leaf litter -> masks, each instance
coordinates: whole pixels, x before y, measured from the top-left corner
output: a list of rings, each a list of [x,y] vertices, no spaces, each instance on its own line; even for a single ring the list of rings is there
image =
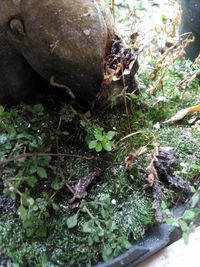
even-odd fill
[[[99,176],[100,174],[100,169],[98,168],[96,168],[95,171],[89,174],[88,175],[81,178],[80,179],[74,187],[72,188],[74,196],[69,200],[70,205],[71,204],[75,202],[74,201],[78,199],[82,199],[86,197],[87,195],[87,193],[86,188],[91,184],[95,177]]]
[[[158,144],[154,139],[153,145],[153,149],[150,155],[147,156],[148,161],[150,162],[145,171],[142,168],[142,172],[145,173],[146,181],[144,188],[152,188],[153,194],[153,201],[152,206],[155,211],[155,218],[158,223],[161,223],[163,220],[163,214],[161,206],[164,196],[163,187],[162,183],[168,183],[168,184],[177,188],[188,194],[191,193],[190,187],[189,183],[174,173],[174,168],[176,165],[178,157],[172,149],[159,148]],[[137,161],[135,162],[138,163],[138,170],[141,171],[141,167],[138,161],[139,156],[147,152],[147,146],[142,146],[144,147],[139,148],[136,152],[132,153],[127,157],[125,159],[125,168],[130,170],[133,166],[133,161]]]

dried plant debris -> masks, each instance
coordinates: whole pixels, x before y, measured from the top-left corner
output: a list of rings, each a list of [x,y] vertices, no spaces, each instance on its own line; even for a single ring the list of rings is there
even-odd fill
[[[86,176],[82,177],[78,182],[72,189],[73,189],[73,193],[74,195],[69,201],[70,204],[72,204],[75,200],[80,199],[82,199],[86,197],[87,195],[86,189],[92,182],[94,178],[100,175],[100,169],[98,168],[96,168],[95,171]]]
[[[173,174],[173,169],[176,163],[178,158],[174,152],[172,150],[168,151],[162,150],[160,149],[158,152],[151,165],[151,167],[148,167],[147,172],[147,179],[148,185],[152,187],[153,189],[153,196],[154,200],[153,203],[153,207],[155,210],[155,217],[157,222],[162,222],[163,218],[161,206],[162,201],[164,196],[162,191],[162,187],[160,182],[168,182],[169,184],[181,189],[186,193],[190,193],[190,187],[188,182],[183,180],[182,178],[178,176]]]
[[[133,161],[137,160],[139,156],[146,152],[147,151],[147,147],[145,146],[140,147],[137,151],[136,151],[132,153],[127,157],[125,159],[125,168],[127,169],[131,169],[133,165]]]
[[[164,195],[163,190],[162,192],[162,187],[159,180],[157,179],[155,179],[153,183],[153,200],[154,198],[153,203],[153,207],[155,211],[155,218],[157,222],[161,223],[163,220],[163,211],[162,213],[161,205]]]
[[[186,193],[190,193],[190,187],[188,182],[183,180],[182,178],[174,174],[174,168],[178,159],[177,155],[171,150],[160,149],[158,144],[155,140],[153,143],[154,148],[151,153],[148,157],[149,162],[150,162],[145,172],[146,176],[146,184],[143,188],[151,187],[153,190],[153,207],[155,210],[155,218],[157,222],[161,223],[163,220],[163,215],[161,205],[164,196],[162,183],[167,183],[180,189]],[[147,151],[147,147],[143,146],[136,151],[125,158],[125,168],[130,170],[133,166],[134,160],[138,165],[138,170],[140,170],[140,165],[139,167],[138,160],[139,156]]]
[[[159,60],[157,65],[154,69],[151,75],[151,79],[152,81],[156,81],[157,78],[159,73],[169,66],[170,66],[179,59],[183,57],[185,53],[185,49],[189,46],[190,43],[194,42],[194,37],[189,34],[188,34],[185,39],[181,40],[175,40],[173,44],[162,54],[160,59]]]
[[[110,49],[110,53],[106,56],[105,60],[104,69],[104,78],[101,85],[102,89],[97,96],[95,105],[100,109],[105,109],[111,106],[115,102],[119,104],[124,95],[124,89],[125,93],[129,93],[134,92],[138,90],[138,85],[135,76],[139,68],[138,59],[137,60],[138,54],[134,49],[126,48],[122,40],[119,36],[115,35],[112,41],[112,44]]]
[[[175,166],[177,159],[178,159],[176,155],[172,150],[170,151],[159,150],[159,154],[157,157],[158,161],[153,164],[155,164],[155,168],[157,172],[160,179],[164,180],[164,179],[168,181],[171,184],[179,188],[180,188],[186,192],[190,192],[190,187],[188,182],[183,180],[182,178],[178,176],[173,174],[173,167]]]

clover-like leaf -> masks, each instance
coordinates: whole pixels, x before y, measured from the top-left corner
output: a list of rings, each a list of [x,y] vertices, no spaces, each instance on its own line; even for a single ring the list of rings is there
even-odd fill
[[[37,173],[40,178],[47,178],[47,174],[45,169],[42,167],[37,167]]]
[[[102,145],[102,143],[98,142],[97,143],[97,144],[95,148],[96,152],[101,152],[103,148]]]
[[[103,260],[106,261],[110,260],[112,257],[112,247],[111,246],[107,244],[107,245],[104,246],[102,254]]]
[[[114,131],[109,131],[106,135],[106,139],[108,140],[112,140],[113,138],[116,134],[116,132]]]
[[[97,144],[97,140],[93,140],[89,142],[89,149],[94,149],[95,148]]]
[[[108,152],[112,150],[112,143],[109,141],[105,142],[103,142],[103,147],[107,152],[108,150]]]
[[[93,226],[93,222],[91,220],[89,221],[84,223],[83,226],[83,232],[85,233],[89,233],[93,232],[94,228]]]
[[[69,229],[73,228],[77,225],[78,221],[78,214],[76,214],[72,216],[67,219],[67,226]]]

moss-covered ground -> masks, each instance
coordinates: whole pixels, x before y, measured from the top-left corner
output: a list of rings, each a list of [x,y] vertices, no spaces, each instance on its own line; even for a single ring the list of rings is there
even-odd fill
[[[85,120],[86,115],[78,115],[69,107],[63,104],[57,106],[45,105],[21,105],[6,111],[1,110],[1,156],[15,157],[24,151],[32,153],[46,153],[46,156],[34,155],[20,160],[12,161],[7,165],[2,167],[2,185],[4,192],[17,201],[17,205],[24,208],[26,212],[18,209],[18,213],[6,211],[0,213],[0,240],[1,248],[5,255],[11,258],[15,266],[90,266],[102,260],[108,260],[124,252],[133,243],[144,235],[146,230],[155,223],[154,212],[152,205],[152,189],[144,189],[145,175],[138,171],[137,164],[130,170],[125,169],[124,160],[129,154],[146,145],[150,154],[155,140],[162,147],[171,147],[179,157],[175,172],[195,186],[199,182],[195,180],[199,171],[200,153],[198,147],[200,140],[200,132],[198,127],[192,127],[188,122],[190,116],[177,124],[164,124],[159,127],[155,127],[157,122],[161,123],[179,110],[196,103],[199,93],[199,83],[195,81],[183,91],[177,90],[173,83],[182,79],[183,75],[179,72],[169,69],[162,89],[150,97],[146,92],[145,78],[148,74],[145,69],[140,73],[139,80],[143,82],[140,93],[128,100],[128,115],[122,107],[92,115]],[[91,138],[89,129],[93,125],[103,127],[106,132],[111,130],[116,132],[112,145],[112,151],[98,153],[88,148],[85,138]],[[94,171],[96,167],[101,169],[101,175],[95,178],[87,190],[88,195],[84,199],[80,199],[78,206],[70,206],[69,201],[73,196],[68,187],[73,186],[80,178]],[[173,205],[182,198],[181,193],[164,183],[164,198],[169,205]],[[149,162],[145,153],[140,160],[140,164],[144,169]],[[184,68],[184,74],[187,72],[188,61],[178,62],[180,68]],[[49,152],[74,155],[76,156],[47,156]],[[35,213],[31,215],[33,206]],[[70,225],[69,218],[74,225]],[[29,220],[35,220],[30,224]],[[36,231],[37,226],[40,231]]]
[[[85,113],[76,110],[69,105],[50,97],[44,102],[30,105],[22,104],[8,109],[0,106],[0,252],[4,253],[5,259],[10,258],[14,266],[67,266],[72,267],[92,266],[101,261],[106,261],[120,255],[138,240],[144,236],[147,229],[155,224],[155,212],[152,206],[153,200],[152,188],[146,187],[146,175],[139,170],[145,170],[149,164],[149,156],[156,141],[158,147],[172,148],[178,157],[175,173],[188,181],[192,186],[197,187],[199,180],[200,149],[199,151],[200,138],[199,113],[191,114],[178,123],[162,123],[180,110],[197,104],[200,96],[199,80],[195,80],[185,88],[180,88],[175,85],[190,75],[195,66],[188,60],[183,59],[165,68],[165,74],[160,87],[153,95],[146,90],[152,86],[150,75],[158,60],[157,56],[152,54],[151,65],[143,52],[139,57],[140,67],[138,75],[139,93],[127,96],[127,108],[121,107],[115,107],[106,111],[94,111]],[[70,204],[73,194],[73,187],[81,178],[94,172],[96,168],[100,169],[100,175],[94,178],[91,183],[86,189],[87,195]],[[164,201],[169,208],[179,201],[185,202],[185,196],[181,191],[166,183],[161,182],[164,194]],[[143,146],[147,146],[147,152],[141,155],[130,170],[125,169],[125,158]],[[1,201],[1,196],[9,196],[16,204],[16,209],[2,208]],[[92,146],[100,152],[88,148],[92,141],[99,141],[102,145]],[[114,134],[108,135],[111,130]],[[101,151],[102,146],[106,148]]]

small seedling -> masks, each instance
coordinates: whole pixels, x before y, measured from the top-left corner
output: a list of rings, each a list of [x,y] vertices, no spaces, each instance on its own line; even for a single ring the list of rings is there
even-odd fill
[[[106,132],[103,128],[96,125],[93,125],[91,129],[89,134],[89,138],[88,145],[90,149],[95,149],[96,152],[101,152],[102,150],[111,151],[113,148],[113,142],[112,140],[116,133],[115,131],[110,131]]]

